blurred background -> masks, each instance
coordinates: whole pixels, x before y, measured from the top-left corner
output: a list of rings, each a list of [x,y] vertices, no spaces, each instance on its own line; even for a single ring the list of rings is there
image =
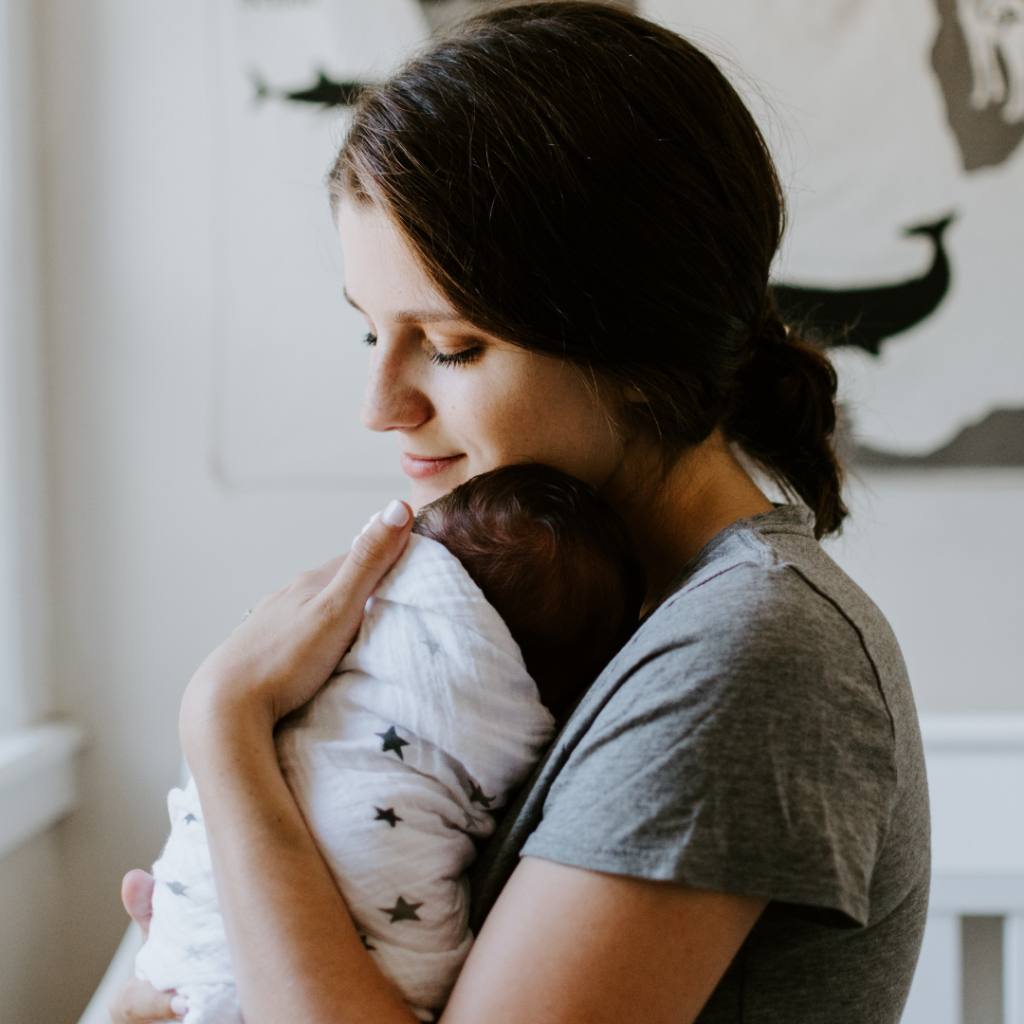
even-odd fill
[[[155,859],[167,830],[165,792],[178,778],[177,703],[195,667],[265,592],[342,550],[372,512],[407,491],[390,439],[361,430],[357,413],[367,355],[358,318],[340,297],[345,274],[322,182],[360,83],[371,81],[486,0],[0,0],[0,1024],[75,1024],[104,973],[127,925],[117,894],[122,874]],[[891,619],[908,662],[929,749],[936,823],[934,922],[907,1020],[944,1024],[1024,1024],[1024,535],[1024,0],[641,0],[637,9],[710,49],[750,102],[778,160],[792,202],[789,235],[774,275],[781,305],[817,331],[836,334],[853,520],[831,551]]]

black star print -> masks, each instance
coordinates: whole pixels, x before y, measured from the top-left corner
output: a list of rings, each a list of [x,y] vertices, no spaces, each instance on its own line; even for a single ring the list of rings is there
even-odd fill
[[[199,822],[195,815],[189,813],[183,820],[185,824],[194,823]]]
[[[392,828],[399,822],[404,820],[395,814],[394,808],[383,809],[375,806],[377,814],[374,820],[380,820],[387,821]]]
[[[495,798],[491,797],[487,797],[477,783],[471,780],[470,802],[479,803],[485,808],[490,808],[491,804]]]
[[[436,656],[442,649],[442,645],[432,638],[425,638],[420,641],[423,645],[427,646],[429,652],[432,656]]]
[[[359,935],[360,939],[364,947],[368,951],[375,951],[377,947],[375,947],[370,944],[366,935]]]
[[[391,923],[405,920],[414,921],[421,921],[416,912],[424,904],[420,903],[411,904],[406,902],[402,896],[398,896],[396,904],[393,908],[379,908],[382,912],[391,915]]]
[[[180,896],[185,895],[189,887],[179,882],[175,881],[167,883],[167,886],[174,895]]]
[[[374,733],[383,740],[382,752],[394,751],[404,762],[404,756],[402,752],[402,748],[410,743],[399,737],[394,726],[391,726],[386,733]]]

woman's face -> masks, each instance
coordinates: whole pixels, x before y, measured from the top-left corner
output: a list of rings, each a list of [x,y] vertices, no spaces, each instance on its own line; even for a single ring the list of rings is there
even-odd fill
[[[622,447],[612,423],[615,399],[611,388],[598,389],[584,381],[577,367],[558,359],[522,349],[479,330],[459,316],[429,278],[404,237],[389,218],[372,205],[342,204],[338,218],[345,255],[347,297],[366,319],[373,354],[360,419],[370,430],[395,432],[403,471],[412,479],[412,503],[417,508],[478,474],[504,465],[533,461],[559,468],[604,490],[621,467]]]

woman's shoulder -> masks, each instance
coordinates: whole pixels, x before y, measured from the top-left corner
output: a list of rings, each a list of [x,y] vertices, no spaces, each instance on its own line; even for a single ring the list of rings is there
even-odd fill
[[[868,919],[867,886],[897,803],[915,822],[926,818],[920,738],[902,659],[883,616],[816,544],[809,519],[800,509],[782,508],[732,526],[698,556],[580,702],[506,827],[509,849],[591,869],[764,895],[786,902],[831,908],[860,923]],[[486,857],[482,873],[496,866]]]
[[[584,867],[731,891],[758,893],[783,901],[836,910],[859,924],[869,920],[868,887],[896,805],[910,786],[917,818],[923,803],[920,745],[906,673],[883,616],[818,546],[800,509],[783,509],[734,525],[702,554],[589,691],[559,739],[564,758],[546,794],[542,822],[523,852]]]
[[[751,676],[770,683],[776,693],[788,681],[797,687],[796,696],[814,696],[834,686],[847,686],[854,677],[878,691],[883,702],[898,701],[909,686],[899,645],[884,615],[856,583],[831,559],[814,537],[812,515],[802,507],[787,505],[731,525],[702,550],[683,570],[609,670],[622,677],[660,660],[663,670],[691,673],[711,670],[726,688],[731,681],[749,691]],[[811,692],[800,686],[814,682]]]
[[[834,736],[823,737],[827,744],[854,730],[875,750],[878,765],[891,765],[896,719],[910,699],[906,673],[896,640],[882,613],[827,555],[814,538],[810,515],[800,507],[786,506],[732,525],[695,558],[594,685],[577,710],[577,727],[583,732],[576,756],[594,743],[602,747],[610,734],[622,735],[624,745],[643,744],[649,729],[692,738],[695,726],[718,735],[745,736],[749,745],[760,746],[765,735],[800,736],[808,722]],[[705,760],[713,751],[730,758],[736,754],[732,743],[713,743],[699,754]]]
[[[655,609],[646,617],[641,632],[680,630],[687,633],[698,619],[704,626],[721,619],[723,624],[793,619],[812,611],[824,600],[853,625],[884,617],[863,591],[839,568],[814,537],[812,514],[802,506],[784,505],[754,517],[737,521],[718,535],[688,563],[665,592]]]
[[[818,795],[831,786],[839,800],[853,788],[872,795],[870,803],[882,816],[903,787],[921,790],[923,757],[912,695],[900,649],[882,613],[816,543],[809,513],[792,505],[730,526],[691,562],[669,593],[591,688],[559,739],[571,750],[553,790],[591,778],[636,777],[652,750],[661,750],[659,784],[667,778],[675,802],[681,778],[733,790],[730,800],[759,790],[753,779],[803,779]]]

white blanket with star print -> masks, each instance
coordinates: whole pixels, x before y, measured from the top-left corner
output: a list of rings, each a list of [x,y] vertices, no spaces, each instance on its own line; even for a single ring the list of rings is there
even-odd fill
[[[553,734],[554,724],[506,626],[458,561],[439,543],[413,534],[405,553],[368,603],[360,633],[335,674],[311,702],[280,725],[276,745],[285,776],[348,905],[367,950],[422,1020],[431,1020],[444,1005],[469,950],[467,868],[474,858],[474,842],[494,831],[493,811],[529,772]],[[186,1024],[240,1024],[241,1019],[222,919],[219,913],[200,806],[194,783],[168,796],[172,833],[153,870],[156,880],[150,936],[137,958],[136,973],[161,990],[174,988],[189,1001]]]

